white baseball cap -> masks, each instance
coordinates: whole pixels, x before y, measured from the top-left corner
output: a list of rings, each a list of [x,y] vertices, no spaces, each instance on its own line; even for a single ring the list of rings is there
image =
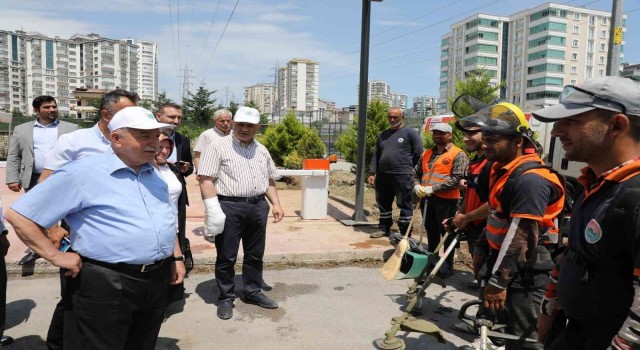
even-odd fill
[[[241,122],[255,124],[260,124],[260,115],[258,110],[254,108],[246,107],[242,107],[238,108],[233,119],[234,123],[237,122]]]
[[[129,128],[142,130],[163,129],[163,130],[176,128],[173,124],[159,123],[154,116],[152,112],[144,108],[137,106],[130,107],[126,107],[115,114],[107,126],[111,132],[118,129],[125,128]]]
[[[430,128],[431,131],[439,131],[447,133],[452,133],[452,126],[447,123],[442,122],[432,125]]]

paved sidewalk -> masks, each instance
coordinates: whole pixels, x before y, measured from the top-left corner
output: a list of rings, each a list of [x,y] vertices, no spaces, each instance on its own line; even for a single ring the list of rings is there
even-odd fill
[[[386,238],[378,239],[369,239],[369,233],[375,230],[375,226],[348,227],[337,220],[351,217],[353,209],[332,199],[329,200],[328,215],[325,220],[303,220],[300,216],[302,190],[285,190],[279,192],[280,200],[285,212],[285,218],[279,223],[275,224],[270,221],[267,227],[267,241],[265,255],[265,263],[283,263],[303,265],[324,262],[344,263],[364,259],[381,259],[384,252],[392,248]],[[196,266],[211,265],[215,260],[215,246],[203,239],[203,217],[204,209],[198,185],[193,174],[187,178],[190,205],[187,214],[187,236],[190,240]],[[21,267],[16,264],[24,255],[26,247],[15,235],[11,227],[7,224],[11,246],[6,258],[8,271],[20,271]],[[25,193],[11,192],[3,183],[0,187],[0,196],[4,210],[8,209],[12,203]],[[36,273],[58,270],[39,258]],[[0,168],[0,178],[5,179],[5,168]],[[51,205],[56,205],[53,199]]]

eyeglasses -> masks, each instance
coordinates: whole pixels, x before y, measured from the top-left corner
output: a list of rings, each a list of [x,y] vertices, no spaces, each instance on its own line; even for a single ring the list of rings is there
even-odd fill
[[[568,85],[564,87],[559,99],[561,103],[565,101],[569,103],[576,102],[574,101],[566,101],[567,98],[569,98],[576,92],[582,93],[607,103],[616,105],[620,107],[622,113],[626,115],[626,106],[619,102],[611,99],[605,96],[571,85]],[[592,104],[596,101],[587,101]],[[595,105],[592,107],[596,107],[600,108],[600,106]],[[610,108],[610,106],[605,106]]]

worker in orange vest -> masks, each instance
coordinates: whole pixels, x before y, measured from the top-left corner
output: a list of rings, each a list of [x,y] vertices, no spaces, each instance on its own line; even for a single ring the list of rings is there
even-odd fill
[[[446,123],[438,123],[431,126],[431,130],[435,146],[424,151],[415,169],[416,176],[414,180],[414,193],[420,198],[428,198],[422,200],[422,206],[426,205],[426,214],[423,219],[428,239],[428,250],[433,253],[445,232],[443,221],[454,216],[457,208],[457,203],[460,197],[460,181],[463,177],[468,164],[468,158],[464,151],[452,143],[452,126]],[[441,267],[440,274],[443,278],[453,274],[453,260],[454,256],[452,252],[446,259],[446,264]],[[448,246],[452,238],[444,243]]]
[[[537,153],[529,153],[525,150],[535,146],[533,134],[523,112],[513,104],[502,102],[478,112],[483,138],[483,149],[488,160],[493,161],[489,199],[489,214],[486,227],[479,240],[474,253],[474,263],[478,261],[477,256],[484,257],[486,269],[479,278],[486,284],[483,295],[484,307],[493,310],[506,310],[507,333],[521,336],[520,340],[506,340],[506,349],[541,349],[542,345],[538,343],[525,343],[523,338],[536,338],[536,323],[539,313],[537,306],[542,299],[553,263],[544,242],[557,243],[557,233],[554,229],[554,219],[561,213],[564,203],[564,191],[562,179],[543,164]],[[486,240],[486,244],[481,244],[480,240]]]

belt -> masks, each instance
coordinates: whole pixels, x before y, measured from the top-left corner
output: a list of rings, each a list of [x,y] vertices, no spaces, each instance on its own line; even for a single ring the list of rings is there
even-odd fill
[[[166,263],[170,261],[170,258],[166,258],[149,264],[139,264],[117,263],[110,263],[104,262],[81,256],[82,261],[95,265],[110,269],[116,271],[126,273],[148,273],[152,272],[156,270]]]
[[[220,195],[217,196],[219,200],[220,201],[224,201],[242,203],[246,203],[255,204],[257,203],[265,200],[265,195],[263,194],[261,195],[249,197],[236,197]]]

